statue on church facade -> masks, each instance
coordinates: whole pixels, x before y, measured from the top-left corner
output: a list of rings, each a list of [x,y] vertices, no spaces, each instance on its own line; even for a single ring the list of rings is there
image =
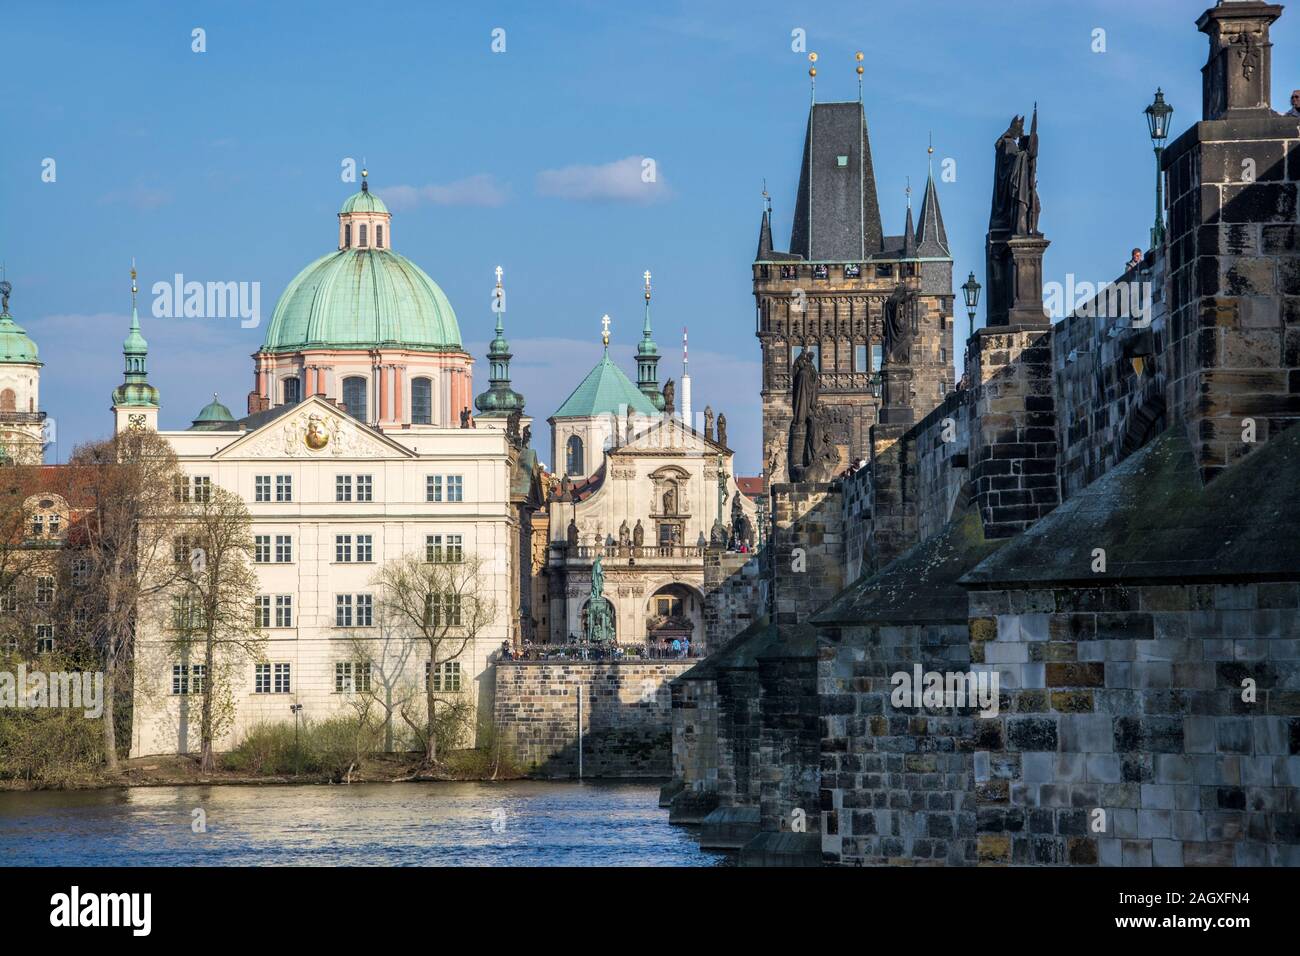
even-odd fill
[[[716,440],[719,445],[727,448],[727,431],[726,418],[725,414],[719,413],[717,419],[717,436]]]
[[[638,519],[633,529],[633,543],[635,548],[642,548],[644,541],[644,529],[641,520]]]
[[[673,416],[675,412],[675,384],[674,380],[670,378],[666,382],[662,391],[664,402],[664,414],[669,417]]]
[[[714,413],[711,407],[706,405],[704,412],[704,437],[709,440],[713,440],[713,433]]]
[[[579,530],[575,519],[571,518],[566,531],[566,538],[567,544],[570,550],[574,550],[578,547],[579,541]]]

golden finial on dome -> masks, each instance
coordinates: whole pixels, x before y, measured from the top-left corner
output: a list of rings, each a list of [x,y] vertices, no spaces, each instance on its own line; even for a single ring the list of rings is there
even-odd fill
[[[862,76],[864,72],[864,68],[861,63],[864,59],[864,54],[860,51],[855,54],[855,58],[857,62],[856,73],[860,76]]]

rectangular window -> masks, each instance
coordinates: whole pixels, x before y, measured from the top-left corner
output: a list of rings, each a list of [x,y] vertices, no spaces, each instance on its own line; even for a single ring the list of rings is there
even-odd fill
[[[80,558],[73,561],[71,572],[71,578],[72,584],[80,586],[88,583],[90,578],[91,568],[91,563],[90,559],[84,558]]]
[[[59,534],[60,526],[60,516],[56,514],[50,514],[48,520],[48,527],[50,535],[54,536]]]
[[[291,563],[293,559],[292,535],[276,535],[276,563]]]
[[[205,503],[210,501],[211,493],[211,481],[210,477],[204,476],[197,476],[193,478],[193,500],[196,502]]]
[[[348,502],[352,501],[352,479],[350,475],[338,475],[336,478],[336,502]]]
[[[287,663],[255,664],[254,694],[286,694],[291,693],[291,665]]]
[[[270,627],[271,617],[271,597],[268,595],[257,595],[255,599],[254,614],[254,626],[258,628],[265,628]]]
[[[863,344],[854,345],[854,372],[869,372],[867,346]]]
[[[336,616],[335,627],[349,627],[353,626],[353,602],[352,595],[336,595]]]
[[[872,344],[872,365],[871,372],[876,373],[881,370],[883,359],[883,346],[879,343]]]
[[[292,483],[292,475],[276,475],[276,502],[293,502]]]
[[[178,664],[173,666],[172,677],[172,695],[202,694],[204,690],[204,683],[206,675],[206,665],[184,665]]]
[[[187,478],[183,476],[177,476],[173,481],[173,497],[176,502],[187,502],[190,500],[189,489],[189,482]]]
[[[457,534],[437,535],[426,535],[426,561],[433,563],[460,563],[463,559],[463,535]]]
[[[368,563],[373,561],[373,536],[369,534],[356,535],[356,561],[362,563]]]
[[[335,563],[350,563],[352,560],[352,535],[336,535],[335,540],[336,550]]]
[[[463,501],[463,478],[459,475],[450,475],[446,477],[447,487],[447,502],[459,502]]]
[[[358,502],[371,502],[373,499],[373,481],[371,475],[356,475],[356,496]]]
[[[33,537],[38,537],[43,535],[44,531],[44,515],[38,514],[32,516],[32,524],[31,533]]]
[[[461,669],[459,661],[450,661],[438,664],[436,668],[432,668],[432,689],[436,692],[458,692],[461,688]],[[430,664],[425,664],[426,684],[430,678]]]
[[[37,654],[43,654],[52,653],[54,649],[54,632],[53,625],[47,624],[41,624],[35,626],[35,649]]]
[[[50,576],[41,576],[36,578],[36,585],[35,600],[38,605],[43,605],[53,603],[55,592],[55,579]]]
[[[434,595],[431,604],[431,620],[434,625],[459,626],[462,622],[462,602],[460,593],[447,593],[440,595]]]
[[[373,597],[369,594],[356,594],[356,624],[360,627],[368,627],[373,626]]]
[[[275,600],[275,627],[288,628],[293,626],[293,595],[276,595]]]
[[[271,499],[271,476],[267,475],[259,475],[255,477],[255,502],[269,502]]]
[[[9,585],[0,592],[0,612],[7,613],[12,613],[16,612],[18,600],[16,585]]]
[[[371,688],[371,666],[369,662],[336,662],[335,675],[335,689],[337,693],[369,692]]]
[[[269,563],[271,555],[271,539],[269,535],[254,535],[254,541],[255,545],[254,550],[254,563]]]
[[[431,502],[441,502],[443,499],[442,486],[442,476],[438,475],[431,475],[426,478],[426,501]]]

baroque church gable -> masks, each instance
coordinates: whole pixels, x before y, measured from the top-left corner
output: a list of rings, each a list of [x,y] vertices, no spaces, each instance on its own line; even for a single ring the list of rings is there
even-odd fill
[[[665,454],[674,455],[689,454],[714,455],[727,452],[725,448],[685,425],[679,419],[671,418],[657,423],[635,435],[630,442],[610,451],[611,457]]]
[[[285,414],[277,417],[222,449],[214,457],[218,459],[229,458],[410,458],[415,456],[411,450],[364,425],[319,397],[312,397]]]

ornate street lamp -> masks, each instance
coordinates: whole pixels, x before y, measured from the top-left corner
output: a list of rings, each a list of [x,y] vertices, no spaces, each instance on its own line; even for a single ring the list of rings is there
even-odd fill
[[[1154,102],[1145,109],[1150,136],[1154,150],[1156,162],[1156,209],[1154,225],[1151,231],[1151,244],[1153,249],[1164,243],[1165,234],[1162,211],[1162,189],[1161,160],[1165,141],[1168,137],[1169,119],[1175,110],[1165,102],[1162,89],[1158,88],[1155,94]]]
[[[975,315],[982,286],[977,282],[973,271],[971,271],[966,282],[961,287],[963,292],[969,320],[968,331],[968,338],[973,335]]]

